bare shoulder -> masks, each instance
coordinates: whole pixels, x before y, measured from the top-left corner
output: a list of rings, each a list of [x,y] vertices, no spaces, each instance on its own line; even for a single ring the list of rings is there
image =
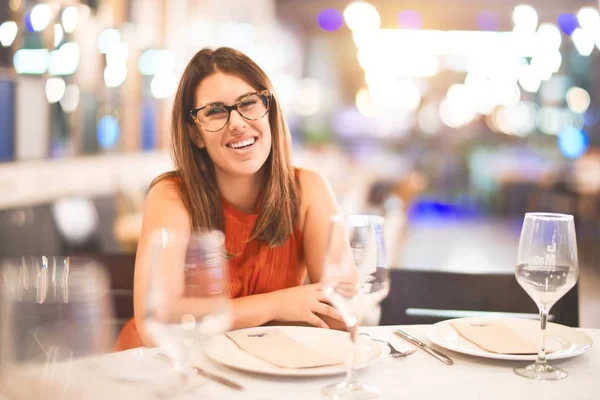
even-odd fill
[[[302,202],[320,198],[323,196],[333,196],[333,192],[329,183],[323,174],[310,169],[299,169],[299,179]]]
[[[144,224],[153,225],[158,225],[166,227],[181,228],[189,225],[190,221],[189,214],[183,202],[179,182],[175,179],[171,179],[165,178],[155,183],[150,190],[146,198],[144,210]]]
[[[179,203],[183,204],[179,182],[173,178],[164,178],[155,183],[152,187],[148,193],[147,198],[147,202],[170,202]]]
[[[310,215],[318,215],[322,211],[328,214],[336,213],[338,207],[334,193],[328,181],[324,175],[311,169],[299,169],[300,201],[300,225],[305,227],[305,224]],[[315,213],[315,208],[320,211]]]

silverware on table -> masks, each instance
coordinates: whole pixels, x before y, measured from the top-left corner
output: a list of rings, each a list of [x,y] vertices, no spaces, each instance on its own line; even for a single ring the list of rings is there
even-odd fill
[[[425,343],[418,339],[403,331],[399,329],[395,329],[393,333],[418,347],[431,355],[441,361],[448,365],[452,365],[454,361],[447,356],[441,352],[431,347]]]
[[[367,333],[366,332],[362,332],[358,334],[369,338],[374,341],[380,342],[385,344],[389,347],[390,351],[389,355],[393,358],[404,358],[416,352],[416,349],[411,349],[407,351],[399,351],[388,342],[384,340],[380,339],[374,338]]]
[[[231,388],[238,390],[243,390],[244,387],[228,379],[218,375],[214,374],[196,366],[190,365],[191,369],[198,374],[206,378],[222,384]],[[158,353],[157,357],[162,360],[171,363],[173,362],[173,359],[169,356],[163,353]]]

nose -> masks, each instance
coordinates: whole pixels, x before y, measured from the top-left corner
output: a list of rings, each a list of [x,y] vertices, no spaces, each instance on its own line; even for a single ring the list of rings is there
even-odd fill
[[[246,121],[237,110],[233,110],[230,112],[229,123],[228,121],[230,131],[235,132],[241,132],[245,129],[247,124]]]

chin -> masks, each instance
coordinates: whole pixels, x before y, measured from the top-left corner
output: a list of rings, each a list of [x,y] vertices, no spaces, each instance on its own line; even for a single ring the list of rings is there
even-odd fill
[[[260,171],[265,164],[266,160],[262,162],[252,160],[246,163],[242,163],[242,165],[236,165],[229,169],[229,172],[234,175],[243,176],[250,176],[254,175]]]

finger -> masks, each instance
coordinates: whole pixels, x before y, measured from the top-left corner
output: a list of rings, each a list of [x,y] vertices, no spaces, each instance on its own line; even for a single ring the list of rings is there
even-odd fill
[[[329,329],[329,327],[323,320],[312,313],[311,312],[307,319],[307,322],[312,325],[321,328]]]
[[[323,315],[325,315],[331,318],[336,319],[342,321],[343,319],[340,313],[333,307],[327,304],[321,303],[317,303],[313,309],[313,311]]]
[[[324,292],[321,292],[317,293],[316,299],[318,302],[327,304],[331,304],[331,301]]]

